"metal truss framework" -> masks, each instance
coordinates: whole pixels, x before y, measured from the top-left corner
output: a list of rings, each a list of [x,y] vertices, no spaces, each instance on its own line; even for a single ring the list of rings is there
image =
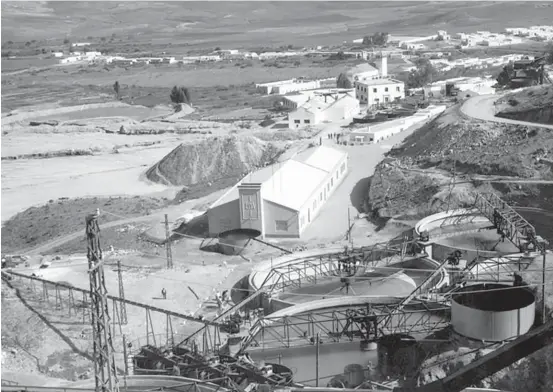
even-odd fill
[[[248,337],[243,341],[241,351],[246,350],[249,346],[265,348],[271,348],[282,347],[286,348],[313,344],[313,338],[319,332],[322,339],[333,342],[361,340],[374,340],[386,334],[397,333],[415,334],[420,333],[430,333],[448,327],[450,318],[450,309],[447,305],[431,308],[425,303],[418,301],[412,301],[410,306],[399,310],[396,304],[369,304],[361,306],[352,306],[341,309],[323,309],[293,316],[272,318],[268,316],[258,320],[250,330]]]
[[[339,252],[330,253],[322,255],[298,259],[286,264],[272,268],[260,288],[265,290],[268,295],[273,293],[282,292],[289,288],[300,288],[304,285],[310,285],[317,284],[319,279],[331,276],[339,276],[341,272],[341,265],[345,263],[359,262],[361,266],[371,266],[377,261],[383,261],[383,265],[387,265],[394,261],[399,262],[405,261],[408,257],[407,254],[409,244],[413,242],[412,233],[411,236],[403,235],[385,243],[381,243],[371,246],[355,248]]]
[[[483,215],[491,221],[497,229],[499,233],[503,235],[522,251],[526,250],[528,244],[533,244],[537,250],[541,250],[541,245],[537,241],[535,228],[503,200],[493,193],[482,193],[477,195],[475,202],[475,206],[480,212]]]
[[[92,307],[91,313],[92,317],[94,363],[95,371],[95,384],[97,392],[112,392],[119,391],[117,372],[114,355],[108,305],[107,290],[105,282],[104,265],[100,243],[100,230],[97,219],[98,214],[86,216],[87,255],[90,278],[90,295]]]

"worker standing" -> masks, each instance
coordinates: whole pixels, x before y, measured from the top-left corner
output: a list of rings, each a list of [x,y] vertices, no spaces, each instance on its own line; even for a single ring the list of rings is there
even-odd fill
[[[162,288],[161,293],[164,300],[167,299],[167,293],[165,288]]]

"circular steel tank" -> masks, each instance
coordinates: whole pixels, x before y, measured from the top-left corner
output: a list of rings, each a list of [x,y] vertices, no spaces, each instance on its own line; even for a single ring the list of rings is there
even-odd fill
[[[260,231],[253,229],[233,229],[221,233],[218,235],[219,241],[219,246],[222,253],[228,255],[238,255],[243,253],[245,248],[251,240],[251,239],[259,237],[262,233]]]
[[[451,323],[455,332],[466,337],[490,342],[507,340],[524,334],[529,331],[534,323],[535,311],[535,295],[526,288],[492,283],[494,284],[481,284],[469,285],[457,291],[452,297],[451,314]]]
[[[378,369],[382,376],[394,379],[399,378],[413,374],[417,369],[418,345],[414,337],[404,334],[392,334],[381,337],[378,341],[377,356],[378,354]]]
[[[362,384],[365,380],[365,374],[363,366],[359,364],[350,364],[344,367],[344,374],[348,380],[348,384],[350,388],[354,388]]]

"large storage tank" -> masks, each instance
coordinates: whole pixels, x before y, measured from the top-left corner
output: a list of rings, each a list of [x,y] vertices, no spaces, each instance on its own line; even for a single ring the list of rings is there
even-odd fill
[[[469,338],[493,342],[507,340],[527,333],[534,323],[535,311],[535,295],[525,287],[516,287],[495,283],[493,284],[480,284],[465,286],[452,296],[451,323],[455,332]]]
[[[382,376],[393,378],[402,378],[410,375],[417,371],[417,366],[418,346],[414,337],[404,334],[394,334],[381,337],[378,341],[378,369]]]
[[[354,388],[362,384],[365,380],[365,372],[363,367],[359,364],[349,364],[344,369],[344,374],[348,382],[349,388]]]
[[[228,255],[238,255],[244,253],[245,248],[253,238],[256,238],[261,235],[260,231],[253,229],[232,229],[219,234],[219,246],[222,253]]]

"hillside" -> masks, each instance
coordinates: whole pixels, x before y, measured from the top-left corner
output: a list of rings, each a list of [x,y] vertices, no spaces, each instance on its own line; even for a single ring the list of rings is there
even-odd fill
[[[517,25],[547,24],[551,20],[543,8],[522,3],[462,2],[377,2],[371,3],[353,2],[265,2],[261,4],[246,2],[124,2],[120,3],[102,2],[8,2],[2,2],[2,31],[3,41],[41,40],[45,37],[61,39],[68,37],[81,41],[90,37],[109,37],[115,35],[114,43],[125,37],[130,41],[152,42],[164,38],[174,46],[207,45],[219,46],[237,44],[249,45],[286,44],[302,45],[320,43],[321,38],[337,44],[354,35],[362,36],[377,31],[389,31],[392,21],[395,34],[435,34],[436,30],[444,28],[451,32],[485,29],[494,31],[504,29],[502,14]]]
[[[229,179],[231,183],[242,177],[250,171],[266,165],[278,157],[282,151],[276,144],[262,141],[252,136],[229,136],[210,138],[196,142],[181,144],[156,164],[148,170],[146,175],[149,180],[167,185],[188,186],[203,183],[207,184]]]
[[[534,122],[546,124],[553,124],[553,85],[544,85],[532,87],[511,93],[507,94],[497,101],[498,109],[497,116],[516,120]]]
[[[525,180],[553,180],[553,131],[536,127],[486,122],[467,118],[460,113],[458,105],[450,108],[441,116],[406,138],[402,145],[393,149],[387,154],[388,158],[379,164],[372,179],[368,192],[367,207],[376,217],[387,218],[397,215],[422,215],[448,201],[462,205],[470,202],[475,191],[496,190],[514,202],[541,208],[549,207],[552,187],[538,184],[486,183],[487,179],[503,178]],[[452,186],[454,170],[456,186]]]

